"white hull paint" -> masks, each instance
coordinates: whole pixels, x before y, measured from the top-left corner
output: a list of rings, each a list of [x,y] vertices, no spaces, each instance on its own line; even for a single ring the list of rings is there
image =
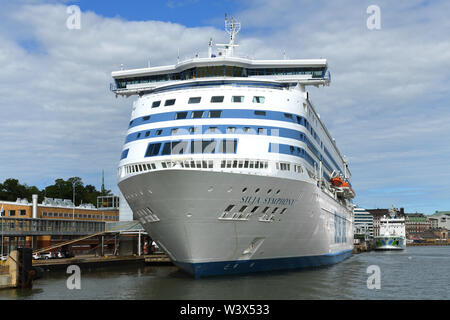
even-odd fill
[[[129,202],[134,214],[134,218],[140,220],[151,237],[157,241],[175,263],[181,266],[218,262],[252,261],[257,260],[325,256],[343,252],[347,257],[353,246],[352,223],[352,213],[323,192],[315,185],[303,181],[251,175],[191,170],[178,170],[174,169],[141,174],[118,183],[122,192],[138,194]],[[246,220],[234,220],[218,219],[229,205],[234,204],[237,209],[246,204],[253,208],[259,197],[260,209]],[[269,212],[278,207],[288,209],[282,214],[276,213],[270,222],[260,222],[262,208],[269,206]],[[197,275],[195,270],[184,269]],[[150,208],[152,215],[148,212],[144,208]],[[275,190],[280,190],[279,194],[274,195]],[[273,190],[271,194],[267,194],[267,190]],[[343,218],[336,218],[336,213]],[[241,191],[247,187],[246,193]],[[258,193],[253,192],[260,188]],[[222,273],[227,273],[225,268]]]

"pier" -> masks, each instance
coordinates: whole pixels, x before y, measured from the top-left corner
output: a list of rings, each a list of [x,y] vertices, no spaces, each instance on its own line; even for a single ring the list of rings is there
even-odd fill
[[[33,266],[42,268],[45,270],[65,270],[70,265],[76,265],[83,269],[84,268],[102,267],[115,265],[132,264],[159,265],[172,265],[172,263],[166,254],[153,254],[151,255],[145,255],[137,256],[139,255],[121,256],[107,256],[109,255],[101,256],[81,256],[72,258],[62,259],[36,260],[33,261]]]

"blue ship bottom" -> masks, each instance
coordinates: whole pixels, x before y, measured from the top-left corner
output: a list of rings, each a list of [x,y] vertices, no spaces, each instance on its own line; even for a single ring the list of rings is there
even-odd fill
[[[222,261],[218,262],[196,263],[189,263],[174,261],[174,264],[185,271],[195,276],[195,278],[220,275],[242,274],[246,273],[279,270],[297,269],[321,266],[333,264],[337,263],[351,256],[352,254],[352,249],[351,249],[323,255],[315,256],[292,257],[286,258],[260,259],[250,260]]]

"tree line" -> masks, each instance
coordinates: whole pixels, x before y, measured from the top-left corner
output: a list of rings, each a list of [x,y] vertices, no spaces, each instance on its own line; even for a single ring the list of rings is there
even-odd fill
[[[41,190],[35,186],[29,186],[26,184],[21,184],[18,179],[8,178],[2,183],[0,183],[0,200],[16,202],[17,198],[23,199],[26,198],[30,203],[32,200],[32,195],[37,193],[39,204],[43,201],[44,197],[53,198],[68,199],[73,200],[73,191],[75,188],[75,205],[79,205],[82,203],[89,203],[96,205],[98,196],[107,196],[112,195],[111,190],[102,189],[99,192],[94,185],[84,185],[80,177],[71,177],[66,180],[62,179],[56,179],[54,184],[48,186]]]

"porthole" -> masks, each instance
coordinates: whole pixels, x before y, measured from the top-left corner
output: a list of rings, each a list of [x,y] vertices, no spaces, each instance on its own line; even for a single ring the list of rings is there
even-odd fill
[[[276,194],[278,195],[280,193],[280,189],[278,190],[277,190]]]
[[[258,193],[260,190],[260,188],[257,188],[255,191],[255,193]]]
[[[208,192],[212,192],[213,191],[213,187],[211,185],[208,189]]]
[[[267,192],[267,194],[270,194],[272,191],[272,189],[269,189]]]
[[[247,188],[244,188],[242,191],[244,194],[247,190]]]

